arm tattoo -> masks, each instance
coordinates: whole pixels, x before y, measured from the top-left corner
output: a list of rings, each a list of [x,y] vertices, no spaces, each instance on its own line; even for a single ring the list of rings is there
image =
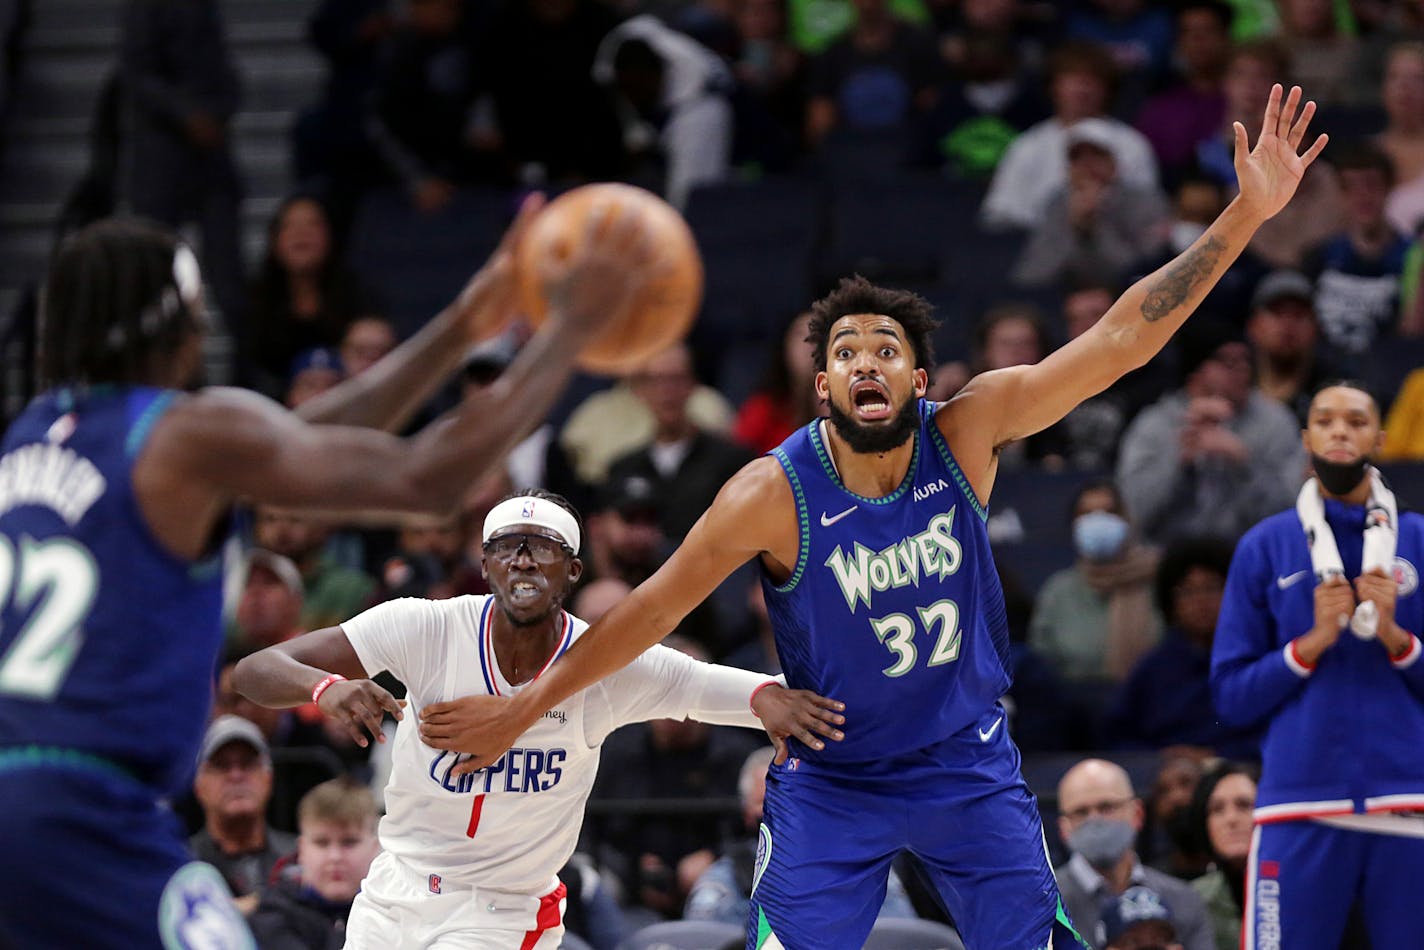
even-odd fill
[[[1168,268],[1167,272],[1149,291],[1142,305],[1142,315],[1147,322],[1153,323],[1167,316],[1184,302],[1195,287],[1210,276],[1224,248],[1223,242],[1216,237],[1209,237],[1200,245],[1189,250]]]

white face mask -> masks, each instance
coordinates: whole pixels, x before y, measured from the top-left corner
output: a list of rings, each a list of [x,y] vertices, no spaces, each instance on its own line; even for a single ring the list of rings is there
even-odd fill
[[[1080,555],[1089,560],[1106,561],[1116,557],[1122,550],[1128,536],[1129,526],[1124,517],[1108,511],[1094,511],[1082,515],[1074,520],[1072,533],[1075,546]]]

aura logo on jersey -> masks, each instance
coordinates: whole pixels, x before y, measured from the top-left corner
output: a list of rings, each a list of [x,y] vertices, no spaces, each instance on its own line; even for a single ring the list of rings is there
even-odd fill
[[[457,776],[451,774],[456,764],[468,756],[443,750],[433,759],[428,770],[429,777],[447,791],[459,794],[500,792],[526,794],[547,791],[556,786],[562,778],[562,766],[568,756],[565,749],[513,748],[491,765],[474,773]]]
[[[825,562],[830,569],[851,611],[855,611],[857,602],[862,600],[869,609],[873,593],[912,585],[918,587],[921,575],[945,578],[958,572],[963,558],[961,543],[951,535],[956,509],[952,507],[948,512],[933,516],[924,531],[897,542],[877,552],[856,541],[851,557],[838,545]]]
[[[945,479],[940,478],[935,482],[928,483],[922,486],[916,486],[913,491],[913,501],[918,502],[923,500],[943,490],[949,490],[949,485]]]

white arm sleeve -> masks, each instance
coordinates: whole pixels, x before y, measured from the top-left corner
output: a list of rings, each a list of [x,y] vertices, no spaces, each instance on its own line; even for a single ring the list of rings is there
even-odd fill
[[[653,646],[626,667],[603,680],[596,688],[602,690],[607,704],[607,720],[595,715],[586,722],[589,745],[597,745],[614,729],[630,723],[664,718],[693,719],[714,724],[760,729],[761,723],[751,710],[750,701],[753,692],[764,683],[780,680],[771,676],[698,661],[667,647]]]
[[[414,679],[423,678],[421,658],[439,654],[437,644],[444,641],[440,636],[444,614],[435,602],[413,598],[402,598],[376,605],[340,625],[368,676],[374,676],[386,670],[409,686]]]

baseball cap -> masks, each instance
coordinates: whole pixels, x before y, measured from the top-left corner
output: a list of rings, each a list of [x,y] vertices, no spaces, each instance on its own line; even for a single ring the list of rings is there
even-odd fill
[[[304,596],[304,585],[299,569],[290,558],[262,548],[253,548],[248,552],[243,577],[244,587],[253,570],[260,569],[268,570],[285,586],[292,592],[300,596]]]
[[[1290,270],[1274,270],[1259,281],[1252,295],[1251,306],[1253,310],[1268,307],[1284,299],[1298,299],[1309,303],[1313,301],[1314,287],[1309,278],[1299,272]]]
[[[331,347],[312,347],[300,352],[294,357],[290,367],[288,379],[294,380],[303,373],[312,370],[330,371],[344,376],[344,370],[338,351]]]
[[[614,510],[624,515],[648,514],[654,517],[659,515],[661,506],[659,501],[657,487],[652,480],[642,475],[629,474],[625,475],[610,475],[604,484],[600,493],[601,508],[605,510]]]
[[[1157,892],[1147,885],[1137,885],[1128,888],[1122,895],[1109,900],[1103,910],[1102,919],[1105,940],[1110,943],[1131,934],[1135,936],[1142,930],[1161,940],[1176,940],[1176,934],[1170,910]]]
[[[266,761],[270,760],[269,747],[263,735],[256,725],[247,719],[231,714],[223,714],[212,721],[205,734],[200,747],[199,763],[206,763],[219,749],[232,742],[241,742],[256,750],[260,758]]]
[[[1065,149],[1070,152],[1078,145],[1090,145],[1116,156],[1116,144],[1117,138],[1113,125],[1104,119],[1091,117],[1077,121],[1065,131]]]

